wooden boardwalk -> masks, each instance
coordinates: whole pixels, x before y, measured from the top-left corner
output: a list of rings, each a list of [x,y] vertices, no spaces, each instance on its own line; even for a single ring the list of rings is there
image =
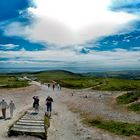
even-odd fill
[[[12,125],[9,131],[9,134],[7,135],[11,136],[26,135],[35,136],[45,140],[46,138],[47,140],[47,135],[46,137],[47,132],[45,131],[44,118],[44,113],[45,112],[41,111],[37,114],[36,114],[31,111],[27,111],[24,116],[23,116],[16,122]]]

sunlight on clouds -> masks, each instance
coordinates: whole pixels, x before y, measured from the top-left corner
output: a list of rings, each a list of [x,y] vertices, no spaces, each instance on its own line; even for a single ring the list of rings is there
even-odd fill
[[[49,18],[59,22],[66,25],[67,26],[72,30],[74,31],[78,31],[90,25],[92,25],[98,23],[99,23],[106,18],[109,18],[104,16],[105,13],[106,15],[107,11],[107,9],[110,3],[110,0],[87,0],[89,1],[85,0],[34,0],[36,7],[37,8],[29,8],[30,13],[31,12],[38,17],[47,18]]]
[[[12,49],[16,47],[19,47],[19,45],[15,44],[0,44],[0,46],[5,47],[7,49]]]
[[[41,41],[61,46],[80,44],[86,43],[88,41],[97,39],[98,37],[105,36],[116,33],[128,23],[133,20],[137,19],[137,16],[128,13],[122,12],[114,12],[109,10],[109,6],[111,5],[112,1],[112,0],[78,0],[33,0],[33,3],[35,3],[36,7],[32,7],[28,8],[28,12],[33,15],[33,17],[37,19],[36,23],[30,26],[30,37],[29,35],[30,40],[34,40]]]
[[[35,15],[35,16],[43,18],[48,18],[59,22],[66,25],[68,27],[75,32],[78,32],[89,26],[98,26],[98,24],[107,23],[113,23],[117,25],[126,23],[136,18],[134,16],[130,14],[121,12],[122,13],[117,13],[109,11],[109,6],[111,5],[111,1],[113,0],[78,0],[34,0],[36,7],[37,8],[29,8],[29,11]]]
[[[33,7],[28,7],[27,11],[29,15],[32,15],[33,23],[29,25],[22,25],[22,23],[12,23],[8,25],[3,28],[5,35],[10,36],[21,36],[33,42],[41,42],[62,47],[74,45],[84,44],[92,40],[97,40],[99,37],[111,35],[117,33],[125,27],[132,21],[136,20],[138,17],[132,14],[124,12],[117,12],[111,11],[109,6],[111,5],[113,0],[58,0],[31,0],[37,6]]]

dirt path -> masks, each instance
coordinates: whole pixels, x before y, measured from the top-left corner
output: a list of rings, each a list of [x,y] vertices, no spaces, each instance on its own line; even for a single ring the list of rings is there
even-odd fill
[[[113,92],[97,91],[86,90],[86,89],[84,90],[75,90],[74,95],[73,97],[70,97],[71,94],[70,93],[72,91],[68,90],[67,89],[67,93],[69,93],[69,99],[66,101],[68,105],[69,103],[70,105],[70,106],[75,108],[84,112],[89,112],[87,113],[93,114],[91,115],[95,117],[97,116],[104,117],[102,118],[112,120],[119,121],[130,122],[137,123],[135,122],[140,122],[140,114],[132,112],[127,110],[125,106],[120,106],[116,104],[116,97],[121,94],[124,94],[120,92]],[[86,95],[86,99],[85,97]]]
[[[10,90],[5,94],[0,92],[0,98],[10,99],[13,98],[15,102],[17,107],[14,118],[11,120],[3,121],[5,120],[0,120],[1,131],[0,132],[0,140],[39,140],[38,138],[22,136],[23,137],[17,137],[8,138],[7,136],[7,132],[9,125],[13,123],[21,114],[20,113],[32,106],[32,96],[37,95],[39,96],[40,100],[40,104],[43,108],[44,106],[44,111],[45,113],[45,100],[48,95],[52,96],[54,100],[53,107],[53,111],[51,121],[51,125],[48,132],[48,140],[131,140],[126,137],[117,136],[112,134],[105,131],[105,132],[101,130],[94,128],[89,128],[85,126],[81,123],[81,120],[78,114],[73,113],[68,109],[66,104],[64,103],[67,101],[72,100],[71,94],[72,90],[64,89],[63,88],[61,92],[56,90],[56,91],[49,89],[45,86],[38,83],[34,82],[36,89],[37,87],[39,88],[34,91],[29,91],[28,93],[23,90],[16,92],[14,90],[12,94]],[[76,98],[78,97],[73,97]]]
[[[56,103],[54,104],[54,108],[55,110],[52,117],[51,122],[51,126],[49,129],[48,136],[48,140],[83,140],[125,140],[124,137],[122,138],[118,136],[115,136],[111,134],[107,133],[105,133],[95,128],[88,128],[84,126],[83,125],[80,120],[80,118],[78,115],[71,112],[70,112],[64,104],[60,102],[59,101],[58,96]]]
[[[73,113],[70,111],[69,110],[64,102],[72,97],[68,96],[71,94],[67,94],[65,93],[69,91],[67,89],[63,89],[63,91],[59,93],[51,93],[51,95],[54,99],[54,103],[53,106],[54,110],[51,121],[51,126],[49,129],[48,136],[48,140],[128,140],[128,139],[124,137],[118,136],[112,134],[95,128],[91,128],[84,126],[81,122],[81,120],[78,114]]]

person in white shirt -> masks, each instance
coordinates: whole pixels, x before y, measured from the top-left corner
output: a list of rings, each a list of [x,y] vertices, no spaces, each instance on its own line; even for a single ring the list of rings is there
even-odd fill
[[[3,98],[1,102],[0,103],[0,104],[2,111],[2,115],[5,120],[6,118],[6,110],[8,107],[7,103]]]
[[[58,90],[61,90],[61,87],[59,83],[57,85]]]
[[[16,108],[14,103],[12,99],[9,105],[10,111],[10,118],[14,117],[13,116],[13,113]]]

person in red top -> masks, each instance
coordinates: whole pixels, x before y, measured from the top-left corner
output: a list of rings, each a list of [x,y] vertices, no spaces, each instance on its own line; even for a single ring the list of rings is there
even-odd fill
[[[51,116],[52,108],[52,104],[53,100],[49,95],[46,99],[47,112],[48,115]]]

